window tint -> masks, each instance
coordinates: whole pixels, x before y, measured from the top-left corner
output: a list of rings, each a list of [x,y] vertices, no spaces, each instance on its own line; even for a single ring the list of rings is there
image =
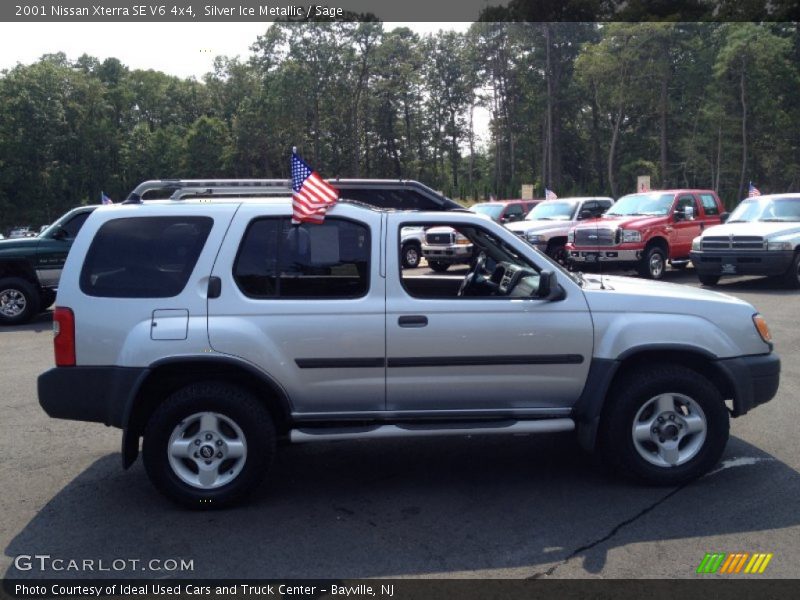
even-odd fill
[[[524,213],[522,205],[516,204],[512,204],[507,206],[505,213],[508,216],[514,216],[519,215],[520,217]]]
[[[709,194],[701,194],[700,196],[704,209],[706,216],[717,215],[719,214],[718,206],[713,196]]]
[[[234,279],[243,293],[252,298],[353,298],[362,296],[368,291],[370,240],[368,228],[362,224],[328,217],[322,225],[308,224],[292,225],[289,218],[262,218],[251,223],[243,239],[234,267]]]
[[[60,226],[67,232],[66,239],[74,239],[85,222],[91,213],[92,212],[82,212]]]
[[[162,298],[176,296],[183,290],[195,265],[213,224],[213,219],[206,217],[135,217],[108,221],[100,227],[88,251],[80,277],[80,286],[83,292],[91,296],[129,298]]]

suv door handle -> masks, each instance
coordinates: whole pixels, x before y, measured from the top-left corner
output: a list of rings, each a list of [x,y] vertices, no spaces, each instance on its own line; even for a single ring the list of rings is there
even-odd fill
[[[211,276],[208,281],[207,296],[210,299],[215,298],[219,298],[221,294],[221,279],[216,276]]]
[[[428,324],[428,320],[426,316],[422,315],[411,315],[407,316],[400,316],[398,320],[398,324],[400,327],[415,328],[420,327],[424,327]]]

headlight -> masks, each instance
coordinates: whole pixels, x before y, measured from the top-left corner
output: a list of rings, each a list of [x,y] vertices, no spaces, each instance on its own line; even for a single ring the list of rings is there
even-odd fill
[[[772,338],[771,333],[767,324],[765,320],[761,314],[755,313],[752,318],[755,326],[759,334],[763,341],[769,344]]]
[[[471,241],[465,236],[459,233],[456,234],[455,243],[458,245],[467,245],[471,244]]]
[[[527,241],[532,244],[539,244],[544,243],[547,241],[544,235],[528,233],[526,236]]]
[[[575,234],[574,230],[570,230],[568,233],[567,238],[567,242],[570,243],[574,243],[575,239]]]
[[[638,242],[642,241],[641,240],[641,232],[634,230],[622,230],[622,243]]]
[[[767,242],[766,247],[767,251],[789,251],[793,250],[792,242]]]
[[[703,237],[699,236],[694,238],[692,242],[691,249],[693,251],[700,251],[701,249],[702,238]]]

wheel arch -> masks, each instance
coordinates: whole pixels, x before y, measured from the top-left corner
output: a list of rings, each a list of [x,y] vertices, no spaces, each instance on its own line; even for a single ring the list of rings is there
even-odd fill
[[[130,395],[124,412],[122,426],[123,430],[122,451],[123,468],[127,468],[134,463],[139,453],[139,440],[150,417],[156,409],[169,395],[188,384],[206,380],[221,381],[242,387],[251,392],[269,410],[279,434],[288,431],[291,418],[291,406],[287,395],[279,383],[267,374],[251,365],[234,357],[178,357],[161,360],[151,365],[146,374],[139,382],[138,388]]]
[[[582,394],[575,406],[573,412],[577,425],[579,442],[583,448],[590,451],[594,449],[598,430],[608,406],[607,400],[617,386],[623,382],[629,373],[646,368],[651,365],[679,365],[695,372],[709,380],[719,392],[723,401],[733,400],[732,416],[743,414],[739,406],[742,399],[738,397],[736,384],[728,371],[720,367],[714,354],[702,348],[686,345],[668,344],[670,345],[646,345],[629,349],[616,360],[604,359],[593,359],[588,378]]]
[[[26,259],[18,258],[16,259],[0,259],[0,278],[11,277],[16,277],[24,279],[38,288],[40,285],[34,268],[31,262]]]

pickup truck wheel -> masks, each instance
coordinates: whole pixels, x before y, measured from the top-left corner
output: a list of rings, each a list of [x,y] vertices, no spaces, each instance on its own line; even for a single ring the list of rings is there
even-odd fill
[[[419,266],[421,258],[421,252],[420,247],[412,243],[403,246],[401,250],[402,264],[404,268],[415,268]]]
[[[39,312],[40,300],[36,287],[29,282],[21,278],[11,277],[0,279],[0,325],[15,325],[28,322]]]
[[[144,434],[143,457],[145,468],[154,486],[167,497],[180,504],[199,509],[220,508],[236,502],[260,484],[275,453],[275,429],[269,412],[253,395],[241,388],[221,382],[208,382],[189,385],[172,394],[158,407],[149,420]]]
[[[445,263],[433,261],[428,261],[428,264],[431,269],[436,272],[443,272],[447,271],[449,267],[449,263]]]
[[[800,252],[796,252],[793,261],[782,278],[784,286],[790,289],[795,289],[800,288]]]
[[[719,275],[708,275],[698,274],[698,277],[701,284],[705,286],[712,287],[717,285],[719,281],[720,277]]]
[[[659,280],[663,278],[664,273],[666,266],[666,262],[664,250],[658,246],[653,246],[648,250],[640,261],[638,271],[641,276],[655,280]]]
[[[706,378],[691,370],[678,366],[666,366],[641,371],[627,378],[615,386],[614,396],[605,410],[599,433],[600,449],[607,464],[617,473],[652,485],[678,485],[705,474],[718,463],[727,442],[729,433],[729,415],[718,391]]]
[[[558,263],[563,266],[567,264],[568,256],[564,244],[553,244],[547,247],[547,253],[552,259]]]

